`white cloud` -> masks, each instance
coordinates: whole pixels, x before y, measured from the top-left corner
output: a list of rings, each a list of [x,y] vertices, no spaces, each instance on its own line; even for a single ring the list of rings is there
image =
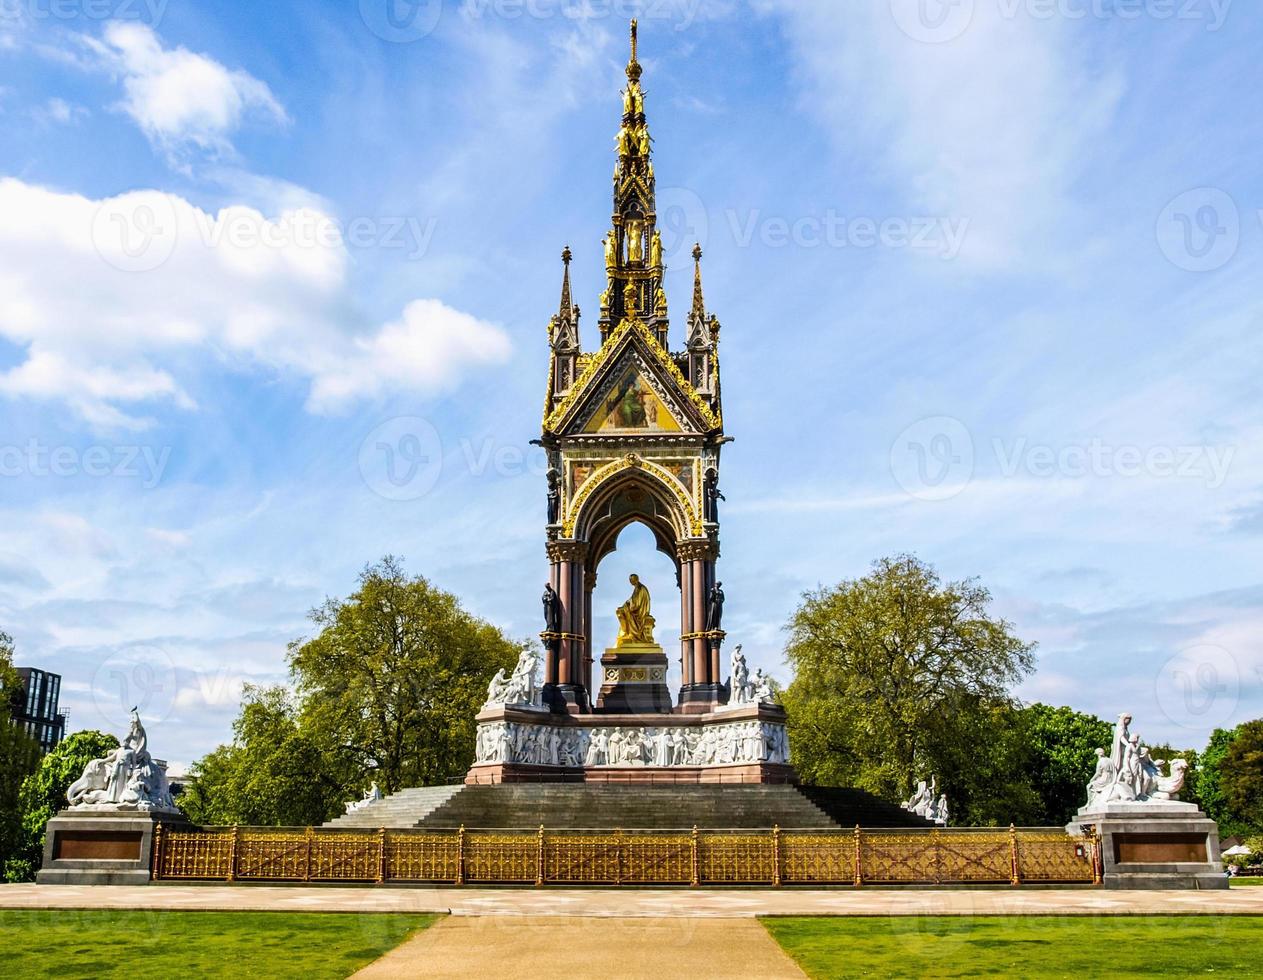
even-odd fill
[[[285,111],[266,84],[243,70],[234,71],[206,56],[180,47],[166,49],[152,29],[140,23],[112,22],[106,26],[102,41],[85,39],[107,68],[121,76],[125,95],[122,106],[153,143],[172,153],[190,145],[220,154],[231,150],[230,136],[248,117],[279,123],[289,121]]]
[[[1103,136],[1123,88],[1119,75],[1090,76],[1082,32],[1066,19],[1037,20],[1022,13],[1006,17],[999,4],[977,4],[967,28],[941,43],[924,43],[899,28],[917,24],[917,0],[865,3],[812,2],[768,0],[760,7],[783,13],[789,36],[810,89],[809,103],[849,152],[862,151],[880,161],[885,175],[895,178],[898,192],[930,214],[968,218],[971,225],[961,258],[979,268],[1028,267],[1032,251],[1065,230],[1072,213],[1071,184],[1088,168],[1094,141]]]
[[[205,361],[216,357],[232,366],[260,367],[311,381],[310,408],[323,412],[396,390],[433,391],[449,388],[469,368],[503,362],[510,346],[503,331],[432,299],[407,304],[400,319],[375,329],[358,316],[346,282],[349,259],[338,221],[317,209],[299,208],[270,217],[252,208],[233,206],[211,215],[176,195],[143,190],[100,201],[3,178],[0,187],[0,311],[0,336],[25,349],[26,359],[0,376],[0,395],[61,401],[98,428],[146,425],[135,409],[162,403],[193,410],[195,402],[185,389],[190,352]]]

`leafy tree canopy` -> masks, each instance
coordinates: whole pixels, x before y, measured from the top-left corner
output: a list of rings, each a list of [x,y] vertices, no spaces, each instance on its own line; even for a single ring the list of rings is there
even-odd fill
[[[362,572],[356,592],[345,600],[331,599],[311,613],[318,635],[290,645],[289,662],[295,689],[247,687],[231,745],[222,746],[193,765],[180,804],[192,821],[205,824],[313,825],[340,814],[344,802],[360,796],[371,778],[387,793],[406,787],[432,785],[462,774],[473,761],[476,714],[485,697],[488,683],[497,670],[514,666],[523,646],[506,638],[498,629],[464,611],[456,598],[421,578],[406,575],[399,560],[389,556]]]
[[[988,615],[990,593],[974,580],[943,583],[934,569],[909,554],[878,560],[868,576],[806,594],[790,622],[787,654],[796,676],[783,698],[790,715],[796,765],[805,780],[822,785],[853,785],[895,800],[908,794],[912,779],[938,773],[959,822],[1004,823],[1039,808],[1036,798],[1004,799],[1010,793],[1024,794],[1020,784],[993,779],[996,770],[1009,771],[1019,749],[1002,723],[1017,708],[1009,688],[1032,670],[1034,645],[1018,640],[1008,622]]]
[[[1224,755],[1220,768],[1222,792],[1233,817],[1256,832],[1263,832],[1263,719],[1244,723],[1237,730]]]
[[[363,777],[371,771],[384,792],[437,783],[464,773],[473,761],[476,713],[485,699],[488,681],[501,668],[512,668],[524,646],[509,640],[495,627],[466,613],[455,596],[440,590],[421,577],[408,577],[397,560],[389,556],[361,573],[358,590],[347,600],[330,600],[311,614],[321,633],[312,639],[291,644],[289,661],[302,703],[302,726],[335,757],[338,770]]]
[[[1066,825],[1086,800],[1086,786],[1095,771],[1097,747],[1109,750],[1114,727],[1105,720],[1075,711],[1068,707],[1053,707],[1036,703],[1020,711],[1021,736],[1026,748],[1021,776],[1039,797],[1041,810],[1039,823],[1050,825]]]
[[[4,878],[12,882],[32,880],[42,861],[46,824],[55,813],[67,805],[66,794],[71,784],[80,777],[88,764],[95,759],[101,758],[120,744],[116,737],[96,731],[85,731],[71,734],[38,762],[38,767],[23,780],[18,799],[18,811],[20,815],[20,832],[14,847],[6,856]]]

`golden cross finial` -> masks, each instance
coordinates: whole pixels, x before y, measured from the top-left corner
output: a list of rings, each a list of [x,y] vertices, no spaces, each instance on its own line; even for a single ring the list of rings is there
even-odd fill
[[[638,21],[633,19],[631,23],[631,54],[627,69],[628,78],[633,81],[638,81],[642,73],[642,69],[638,61]]]

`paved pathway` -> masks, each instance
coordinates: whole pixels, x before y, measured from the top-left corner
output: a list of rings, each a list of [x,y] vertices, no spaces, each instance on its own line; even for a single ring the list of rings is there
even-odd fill
[[[357,980],[393,980],[406,977],[449,978],[473,977],[488,980],[556,975],[609,976],[627,980],[662,980],[673,977],[704,978],[758,978],[802,980],[805,975],[756,921],[750,919],[537,917],[459,917],[442,920],[354,975]]]
[[[0,908],[131,908],[140,909],[413,912],[436,912],[464,916],[738,918],[766,915],[824,915],[1235,914],[1263,915],[1263,887],[1210,892],[1174,891],[1108,891],[1097,889],[848,889],[826,890],[770,889],[635,889],[334,887],[225,885],[75,886],[5,885],[0,886]]]

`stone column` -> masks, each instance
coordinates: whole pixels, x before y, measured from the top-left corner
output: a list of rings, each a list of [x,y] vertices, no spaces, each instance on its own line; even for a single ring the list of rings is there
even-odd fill
[[[585,567],[587,544],[580,541],[553,541],[548,544],[549,556],[555,567],[556,587],[561,603],[560,632],[565,635],[555,645],[556,653],[549,656],[551,672],[545,674],[546,702],[557,708],[582,710],[587,705],[587,690],[583,680],[587,640],[585,608]]]
[[[593,644],[592,607],[593,594],[596,586],[597,576],[593,570],[585,573],[585,589],[583,606],[584,614],[584,628],[582,632],[585,637],[583,648],[583,667],[579,675],[587,692],[591,692],[593,688],[592,681],[592,667],[594,659]]]
[[[722,693],[718,648],[706,635],[706,620],[709,589],[714,580],[714,562],[718,555],[718,544],[709,537],[680,541],[677,552],[681,566],[682,614],[682,633],[687,639],[682,642],[682,654],[687,665],[680,695],[681,710],[690,713],[705,713],[719,704]]]
[[[694,675],[691,640],[685,639],[693,630],[692,622],[691,571],[688,563],[680,561],[678,574],[681,594],[681,614],[680,618],[681,630],[681,682],[682,688],[690,686],[694,683]]]

